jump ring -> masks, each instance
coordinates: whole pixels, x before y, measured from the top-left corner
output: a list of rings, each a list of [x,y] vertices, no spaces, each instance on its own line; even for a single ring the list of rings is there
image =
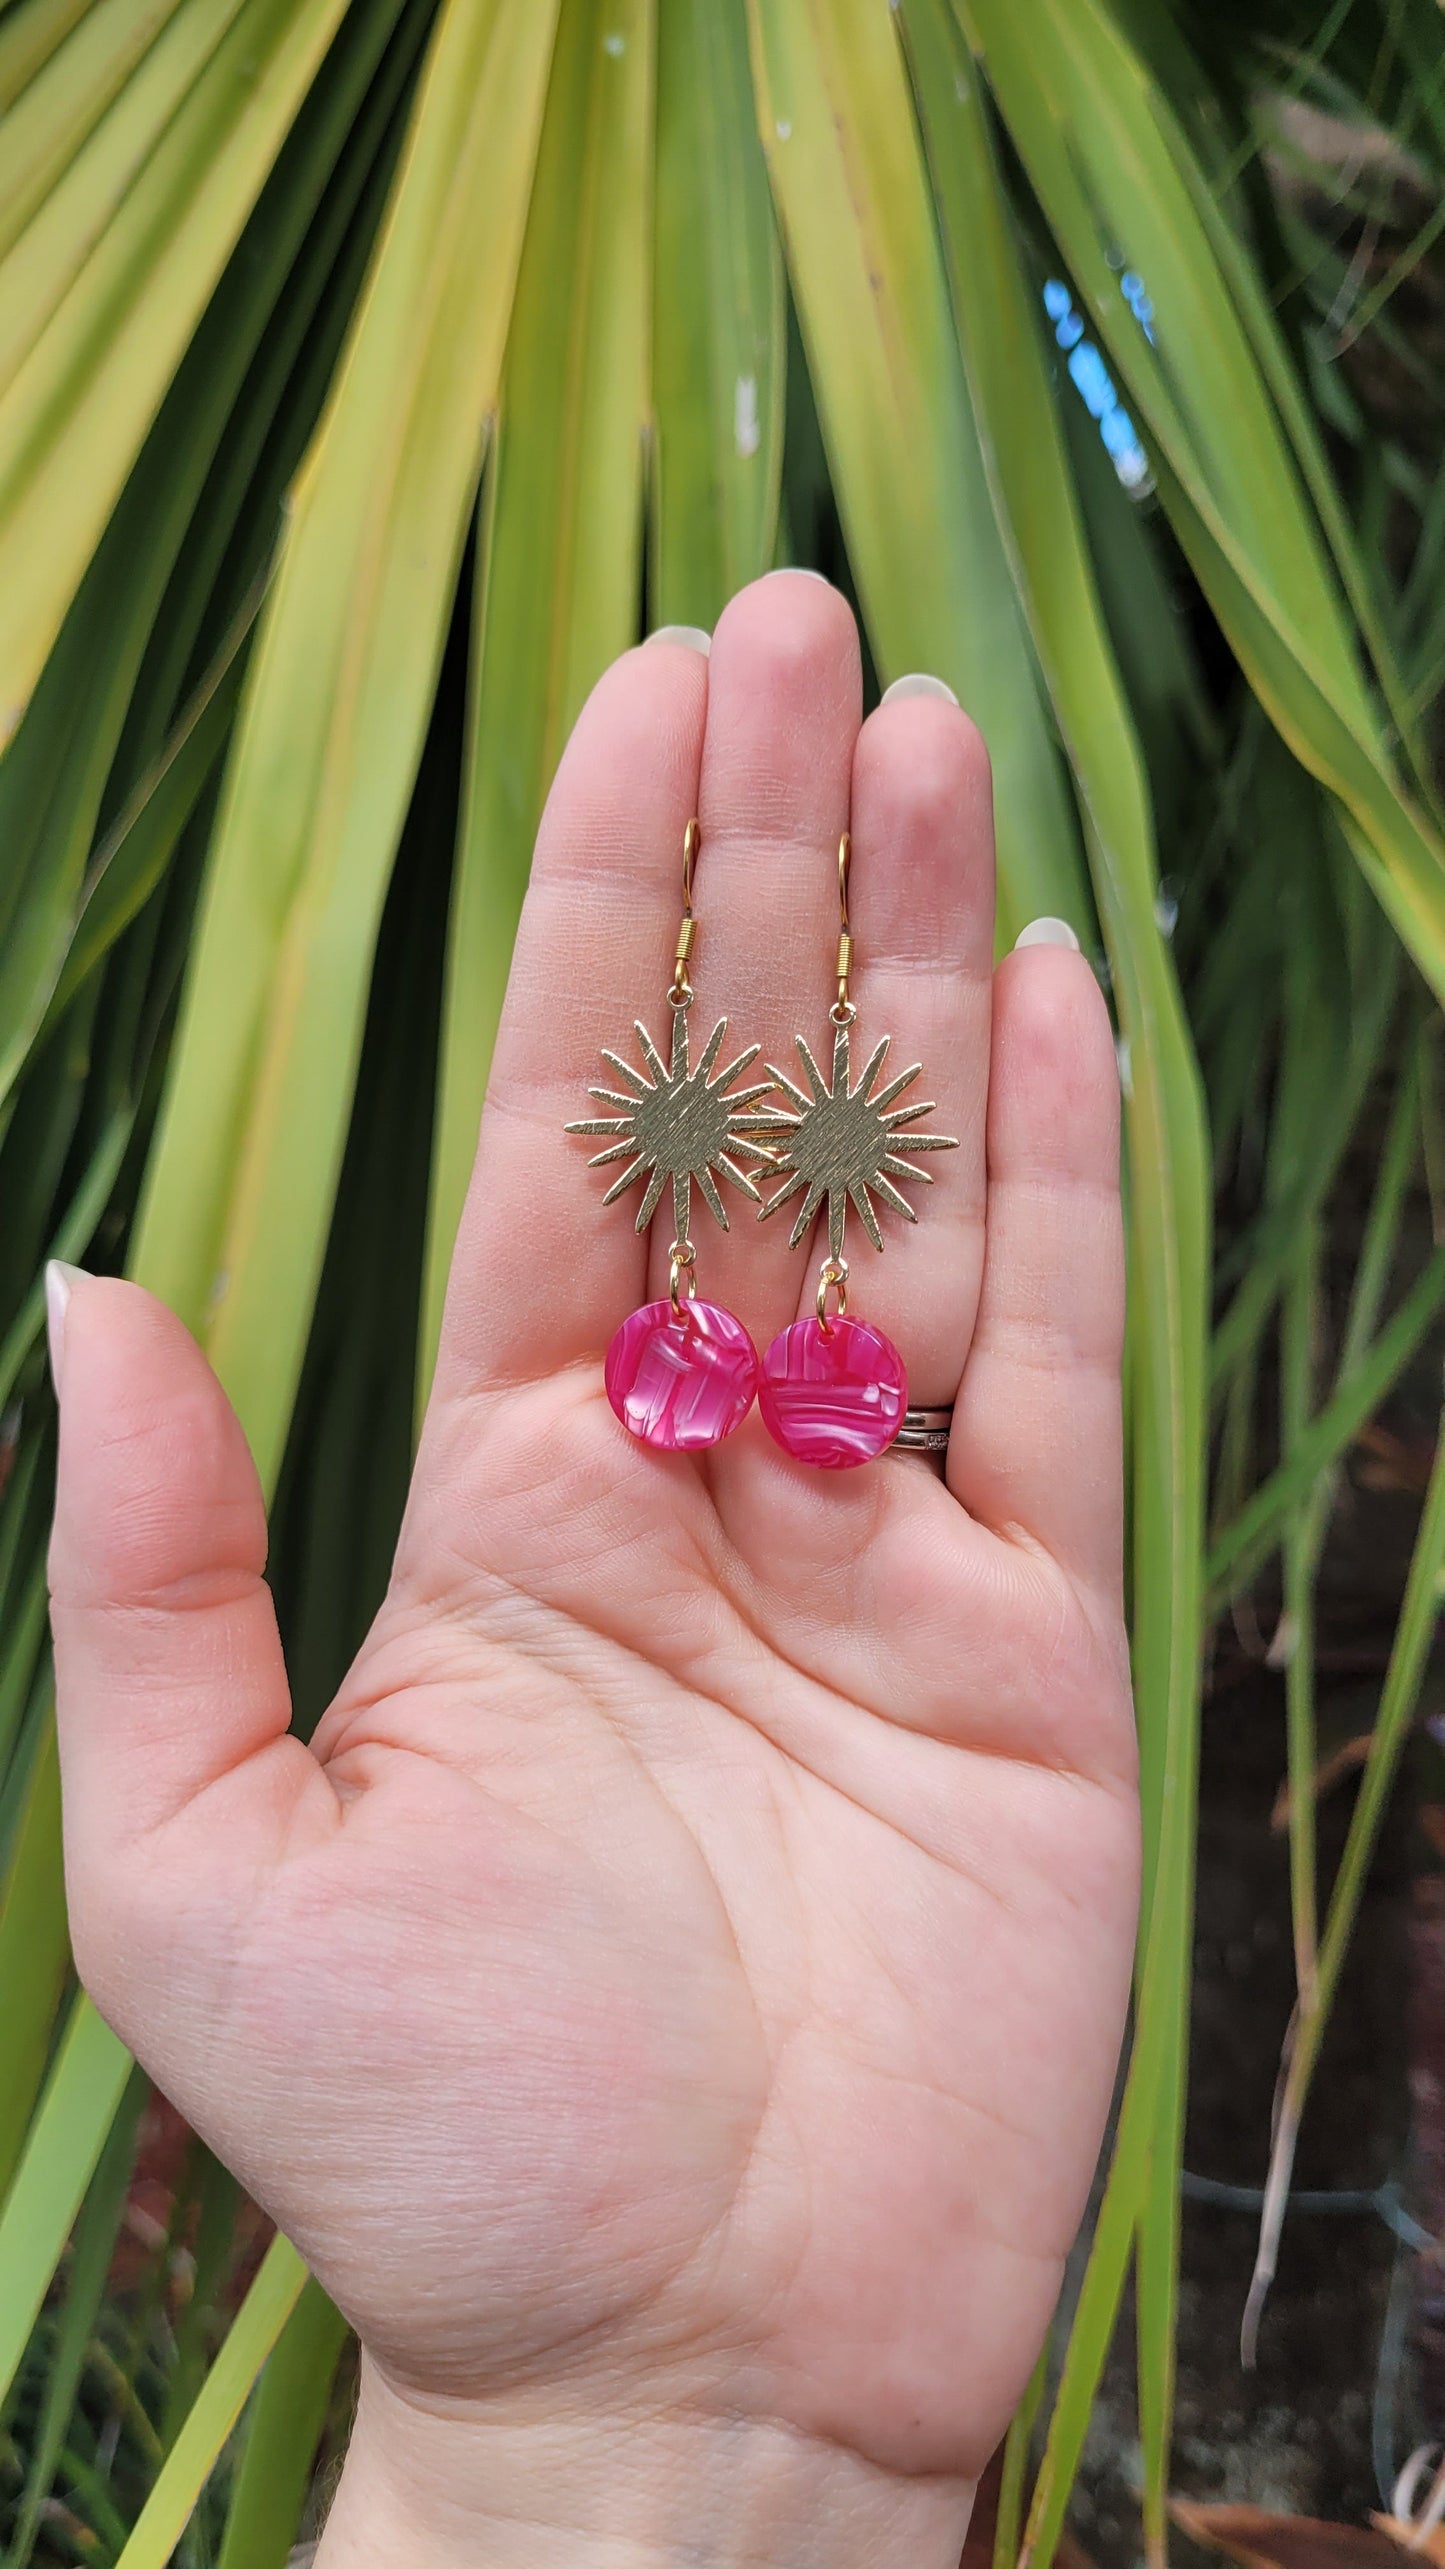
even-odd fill
[[[847,1286],[849,1270],[846,1259],[830,1257],[821,1265],[816,1298],[816,1308],[818,1321],[825,1334],[830,1331],[831,1325],[828,1309],[828,1298],[830,1291],[836,1296],[835,1316],[841,1319],[847,1315]]]
[[[691,1241],[673,1241],[669,1254],[669,1295],[674,1315],[679,1321],[683,1317],[680,1290],[682,1278],[686,1275],[688,1300],[696,1297],[695,1267],[697,1254]]]

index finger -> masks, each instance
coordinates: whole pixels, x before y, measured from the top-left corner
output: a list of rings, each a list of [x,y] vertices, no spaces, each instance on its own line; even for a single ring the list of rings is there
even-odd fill
[[[647,1248],[626,1205],[604,1206],[605,1172],[588,1172],[588,1148],[564,1127],[589,1113],[588,1086],[607,1079],[602,1047],[629,1048],[632,1020],[663,1020],[680,900],[682,839],[697,804],[707,697],[707,658],[686,643],[657,639],[627,653],[598,680],[567,745],[540,826],[487,1092],[476,1163],[454,1251],[436,1377],[439,1397],[534,1379],[603,1351],[616,1325],[644,1296]]]

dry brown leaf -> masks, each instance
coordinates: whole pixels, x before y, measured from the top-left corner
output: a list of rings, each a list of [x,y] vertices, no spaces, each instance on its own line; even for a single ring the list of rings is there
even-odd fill
[[[1313,1781],[1314,1795],[1318,1801],[1347,1775],[1363,1767],[1372,1745],[1373,1732],[1365,1732],[1345,1741],[1316,1767]],[[1291,1800],[1288,1779],[1281,1783],[1271,1814],[1270,1827],[1275,1834],[1283,1833],[1289,1826]]]
[[[1398,2541],[1380,2529],[1276,2513],[1247,2503],[1197,2504],[1176,2498],[1170,2500],[1170,2514],[1183,2532],[1203,2548],[1221,2551],[1247,2569],[1401,2569]]]
[[[1418,1814],[1421,1826],[1429,1844],[1437,1855],[1445,1856],[1445,1804],[1433,1803],[1420,1806]]]
[[[1445,2569],[1445,2526],[1437,2525],[1422,2534],[1407,2521],[1389,2515],[1377,2514],[1371,2516],[1371,2522],[1399,2546],[1417,2554],[1435,2564],[1435,2569]]]
[[[1357,1476],[1364,1487],[1379,1491],[1400,1491],[1422,1495],[1428,1485],[1434,1457],[1434,1447],[1418,1437],[1407,1439],[1373,1422],[1361,1432],[1356,1446],[1368,1459],[1357,1465]]]

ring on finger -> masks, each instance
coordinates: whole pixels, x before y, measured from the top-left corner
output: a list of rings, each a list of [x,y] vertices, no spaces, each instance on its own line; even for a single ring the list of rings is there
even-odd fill
[[[953,1404],[930,1407],[911,1407],[906,1410],[902,1424],[894,1441],[895,1450],[918,1453],[942,1463],[947,1454],[953,1417]]]

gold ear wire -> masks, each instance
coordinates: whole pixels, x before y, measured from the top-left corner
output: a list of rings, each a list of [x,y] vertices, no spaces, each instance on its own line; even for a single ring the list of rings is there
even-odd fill
[[[688,820],[684,836],[682,867],[683,905],[675,952],[673,979],[668,998],[675,1009],[689,1004],[693,995],[687,968],[695,944],[696,926],[692,904],[694,868],[700,841],[700,824],[695,816]]]
[[[858,1013],[849,988],[855,950],[849,910],[851,837],[845,829],[837,844],[837,882],[840,923],[834,968],[836,995],[827,1013],[833,1032],[832,1063],[827,1075],[801,1035],[795,1038],[806,1084],[799,1086],[771,1064],[766,1065],[784,1102],[776,1111],[780,1133],[771,1157],[783,1183],[760,1210],[760,1221],[790,1203],[796,1212],[788,1245],[798,1247],[826,1199],[829,1253],[820,1273],[818,1316],[827,1328],[827,1296],[835,1293],[839,1317],[845,1312],[848,1269],[844,1251],[847,1215],[851,1205],[876,1250],[884,1245],[874,1198],[911,1223],[918,1215],[896,1181],[932,1182],[929,1171],[914,1166],[907,1154],[957,1148],[955,1137],[917,1131],[917,1122],[932,1111],[931,1102],[897,1103],[920,1074],[917,1064],[885,1082],[881,1076],[890,1041],[886,1035],[875,1047],[854,1084],[850,1040]]]
[[[849,980],[853,956],[853,940],[850,928],[848,898],[851,861],[851,837],[846,829],[840,836],[837,855],[840,926],[836,960],[837,993],[831,1016],[835,1025],[851,1022],[855,1012],[849,994]]]

